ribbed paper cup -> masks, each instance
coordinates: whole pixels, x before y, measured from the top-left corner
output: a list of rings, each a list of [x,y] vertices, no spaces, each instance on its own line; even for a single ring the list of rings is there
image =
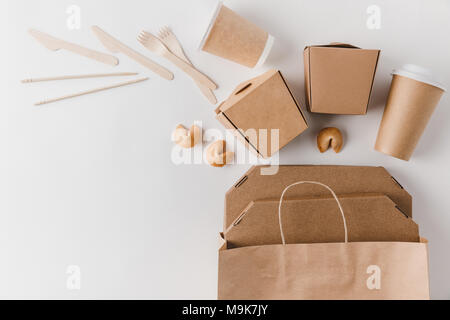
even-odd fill
[[[263,65],[271,50],[275,39],[265,31],[236,13],[219,2],[200,45],[201,50],[232,61],[251,68],[257,67]]]
[[[381,152],[406,161],[410,159],[434,111],[446,89],[439,82],[435,81],[430,71],[424,68],[413,65],[406,65],[401,69],[393,71],[393,78],[387,103],[380,127],[375,147],[377,151]]]

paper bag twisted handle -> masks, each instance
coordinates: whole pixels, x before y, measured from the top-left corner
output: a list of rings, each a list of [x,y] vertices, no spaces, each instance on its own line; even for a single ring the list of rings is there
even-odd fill
[[[282,224],[281,213],[282,204],[285,193],[292,187],[297,185],[306,184],[313,184],[322,186],[331,192],[338,205],[339,209],[341,213],[344,226],[345,238],[345,243],[348,243],[348,236],[347,225],[343,209],[341,204],[337,196],[333,190],[328,186],[322,183],[314,181],[301,181],[294,183],[285,188],[283,192],[282,193],[279,204],[279,208],[278,212],[280,231],[283,245],[286,245],[285,237]]]

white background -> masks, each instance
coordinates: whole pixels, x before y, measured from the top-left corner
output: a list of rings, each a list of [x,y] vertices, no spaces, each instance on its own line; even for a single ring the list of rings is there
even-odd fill
[[[215,119],[213,110],[187,76],[159,57],[145,51],[135,39],[141,28],[156,33],[163,25],[169,25],[177,35],[194,64],[217,82],[221,88],[216,92],[220,101],[226,98],[236,85],[273,67],[281,70],[299,101],[304,104],[302,49],[307,45],[341,41],[364,47],[383,49],[368,116],[327,116],[306,114],[312,127],[279,153],[282,164],[345,164],[385,166],[414,197],[414,218],[420,225],[422,235],[430,240],[431,296],[436,299],[450,299],[450,226],[449,165],[450,155],[449,96],[444,96],[411,162],[405,162],[374,152],[373,147],[390,83],[390,70],[405,63],[414,63],[431,68],[450,86],[450,45],[448,38],[450,27],[450,2],[443,0],[350,1],[242,0],[225,1],[228,6],[273,34],[278,40],[268,64],[259,70],[252,70],[196,50],[201,36],[201,21],[205,19],[203,1],[143,0],[79,0],[9,0],[1,3],[1,49],[0,168],[0,298],[105,298],[216,299],[218,233],[222,230],[224,194],[249,167],[249,163],[217,169],[204,165],[175,165],[171,160],[171,132],[179,122],[187,125],[201,120],[205,129],[223,129]],[[146,54],[175,73],[175,81],[165,81],[119,53],[120,65],[114,68],[63,51],[51,52],[27,35],[27,29],[32,27],[106,53],[88,27],[97,24],[124,42]],[[137,70],[152,79],[144,83],[41,107],[34,107],[33,103],[39,100],[117,82],[124,79],[96,79],[23,85],[18,81],[25,77]],[[345,132],[346,144],[342,154],[320,154],[315,148],[315,136],[320,129],[328,125],[337,126]],[[68,6],[73,4],[81,7],[81,30],[69,30],[66,25]],[[81,267],[81,290],[68,290],[66,270],[71,264]],[[381,8],[381,30],[367,29],[367,7],[374,4]]]

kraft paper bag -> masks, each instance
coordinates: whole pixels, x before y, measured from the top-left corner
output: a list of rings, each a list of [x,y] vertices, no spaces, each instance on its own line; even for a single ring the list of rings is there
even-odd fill
[[[364,299],[373,300],[429,300],[428,256],[427,243],[424,239],[419,242],[359,242],[349,243],[345,216],[340,203],[334,192],[327,186],[317,182],[304,182],[292,184],[284,190],[280,201],[279,214],[281,244],[238,248],[227,250],[226,245],[219,251],[219,277],[218,298],[222,300],[293,300],[297,299],[314,300],[360,300]],[[286,191],[292,186],[304,183],[322,185],[332,193],[340,209],[343,223],[343,243],[309,244],[286,244],[281,215],[282,200]]]

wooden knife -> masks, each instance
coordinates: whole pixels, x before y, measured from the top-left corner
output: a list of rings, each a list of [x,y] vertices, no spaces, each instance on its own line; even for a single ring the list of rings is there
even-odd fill
[[[44,46],[53,51],[64,49],[88,58],[107,64],[112,65],[118,65],[119,61],[117,58],[111,55],[92,50],[54,37],[49,35],[45,33],[34,29],[30,29],[29,33]]]
[[[126,55],[132,59],[143,65],[152,71],[156,73],[165,79],[172,80],[174,77],[173,73],[168,70],[150,59],[127,46],[122,43],[113,37],[97,26],[92,26],[92,30],[102,44],[110,51],[114,53],[118,53],[120,52]]]

